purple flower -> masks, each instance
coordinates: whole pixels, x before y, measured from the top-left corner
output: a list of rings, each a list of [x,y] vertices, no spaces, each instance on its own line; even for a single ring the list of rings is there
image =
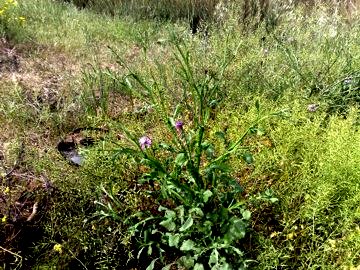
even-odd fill
[[[178,132],[179,130],[179,132],[183,130],[183,125],[184,125],[183,121],[178,121],[175,123],[175,127]]]
[[[152,143],[151,139],[147,136],[144,136],[140,138],[139,141],[140,146],[143,151],[145,148],[149,148],[150,147]]]
[[[316,110],[320,107],[319,106],[318,104],[312,104],[308,105],[308,108],[307,108],[309,112],[313,112],[318,111]]]

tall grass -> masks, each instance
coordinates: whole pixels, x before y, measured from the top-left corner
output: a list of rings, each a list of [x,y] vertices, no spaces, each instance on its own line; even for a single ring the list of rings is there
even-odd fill
[[[166,1],[162,0],[158,1],[150,0],[139,0],[135,1],[127,0],[106,0],[102,1],[92,0],[74,0],[73,3],[79,7],[90,7],[100,12],[104,12],[113,15],[129,15],[138,19],[145,18],[155,18],[175,20],[183,18],[188,18],[195,16],[209,17],[213,12],[215,7],[219,0],[178,0]]]
[[[92,0],[68,0],[65,2],[71,2],[81,8],[89,7],[101,12],[113,15],[129,16],[138,19],[150,18],[151,19],[155,18],[163,20],[176,20],[183,19],[190,20],[196,16],[209,21],[216,21],[224,17],[224,13],[236,13],[239,24],[243,24],[247,25],[254,20],[258,23],[265,20],[275,22],[285,12],[289,11],[297,6],[304,6],[310,9],[321,5],[330,7],[333,12],[340,12],[349,17],[356,13],[359,6],[359,0],[289,0],[285,1],[277,0],[186,0],[173,0],[169,1],[165,0],[106,0],[102,1]]]

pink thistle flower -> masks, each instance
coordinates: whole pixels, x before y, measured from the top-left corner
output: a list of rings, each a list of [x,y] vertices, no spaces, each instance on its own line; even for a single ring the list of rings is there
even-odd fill
[[[184,125],[183,121],[178,121],[175,123],[175,127],[178,132],[181,132],[183,129],[183,125]]]
[[[144,136],[140,138],[139,141],[140,146],[142,150],[146,150],[145,149],[150,147],[152,143],[152,141],[148,136]]]

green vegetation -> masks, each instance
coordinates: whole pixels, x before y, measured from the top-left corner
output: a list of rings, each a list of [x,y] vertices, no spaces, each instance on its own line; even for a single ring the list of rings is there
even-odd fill
[[[0,94],[0,180],[0,267],[7,269],[298,269],[360,269],[360,135],[359,131],[360,75],[359,19],[355,3],[285,1],[72,1],[31,0],[17,1],[3,0],[0,4]]]

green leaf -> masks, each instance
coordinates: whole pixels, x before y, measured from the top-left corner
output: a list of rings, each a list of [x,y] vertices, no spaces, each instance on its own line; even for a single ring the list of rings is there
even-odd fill
[[[266,131],[262,128],[257,128],[256,132],[258,136],[262,136],[266,134]]]
[[[206,141],[202,143],[201,146],[202,150],[206,150],[207,149],[212,145],[208,142]]]
[[[204,216],[204,212],[198,207],[194,207],[196,208],[192,208],[189,210],[189,214],[195,213],[196,217],[202,217]]]
[[[145,247],[142,247],[138,253],[137,256],[138,261],[140,257],[142,252],[143,251]]]
[[[158,209],[158,211],[165,211],[169,209],[165,207],[164,208],[161,204]]]
[[[150,244],[148,247],[148,251],[147,252],[148,256],[151,256],[152,254],[152,247]]]
[[[220,268],[217,269],[221,270],[232,270],[232,268],[229,263],[225,262],[221,264]]]
[[[203,227],[205,231],[206,230],[210,232],[212,232],[212,230],[213,222],[212,222],[208,220],[207,220],[203,223]]]
[[[215,136],[224,141],[225,142],[226,141],[225,134],[224,132],[220,131],[219,131],[215,133]]]
[[[176,156],[175,160],[175,164],[178,166],[182,166],[185,165],[185,164],[187,160],[187,158],[185,154],[184,153],[180,153]]]
[[[167,150],[171,152],[175,152],[174,151],[173,147],[169,145],[162,142],[160,143],[159,144],[159,148]]]
[[[259,100],[256,100],[255,105],[256,108],[259,113],[260,110],[260,104]]]
[[[218,104],[218,101],[214,99],[209,102],[209,107],[213,109],[215,109]]]
[[[176,247],[177,249],[180,239],[180,234],[173,234],[167,233],[168,238],[169,236],[168,241],[168,243],[170,247]]]
[[[165,218],[169,219],[173,219],[176,218],[176,213],[174,211],[167,209],[165,212]]]
[[[170,264],[169,264],[163,267],[161,270],[170,270],[172,265],[174,264],[172,263]]]
[[[227,234],[228,238],[228,241],[232,242],[232,241],[243,238],[245,237],[246,229],[246,223],[242,220],[238,218],[236,218],[232,220],[232,223],[229,229]]]
[[[230,179],[229,182],[229,184],[233,187],[235,192],[238,193],[242,193],[244,190],[236,179]]]
[[[153,270],[155,265],[155,262],[159,259],[157,258],[153,260],[152,261],[146,269],[147,270]]]
[[[168,123],[173,127],[175,127],[176,122],[175,122],[174,118],[170,117],[168,119]]]
[[[209,198],[213,195],[213,192],[209,190],[206,190],[203,194],[203,200],[205,203],[208,202]]]
[[[181,251],[185,251],[196,250],[195,243],[191,240],[185,240],[182,244],[180,248]]]
[[[215,147],[214,149],[213,145],[210,145],[206,150],[206,155],[208,159],[214,158],[215,154]]]
[[[203,264],[199,263],[196,263],[193,269],[194,270],[204,270],[204,268]]]
[[[179,258],[178,263],[180,267],[184,267],[186,269],[191,269],[189,268],[193,267],[195,262],[193,257],[191,256],[183,256]]]
[[[178,218],[180,218],[180,219],[183,224],[183,221],[185,214],[184,206],[182,205],[179,206],[175,209],[178,214]]]
[[[251,164],[252,164],[254,160],[252,155],[250,153],[246,153],[242,155],[244,156],[243,157],[246,163]]]
[[[219,261],[219,253],[217,249],[213,249],[213,250],[210,256],[208,263],[210,265],[217,265]]]
[[[231,246],[230,246],[235,253],[241,257],[244,256],[244,253],[239,249],[235,247]]]
[[[180,104],[178,104],[175,109],[173,116],[173,119],[177,118],[177,117],[181,111],[182,109]]]
[[[250,220],[251,216],[251,212],[248,210],[246,210],[242,212],[242,215],[245,220]]]
[[[180,228],[179,231],[182,232],[188,230],[193,224],[193,219],[190,215],[187,220],[185,222]]]
[[[176,224],[171,220],[173,219],[167,219],[165,220],[164,220],[161,222],[159,224],[164,227],[169,231],[174,231],[176,227]]]

